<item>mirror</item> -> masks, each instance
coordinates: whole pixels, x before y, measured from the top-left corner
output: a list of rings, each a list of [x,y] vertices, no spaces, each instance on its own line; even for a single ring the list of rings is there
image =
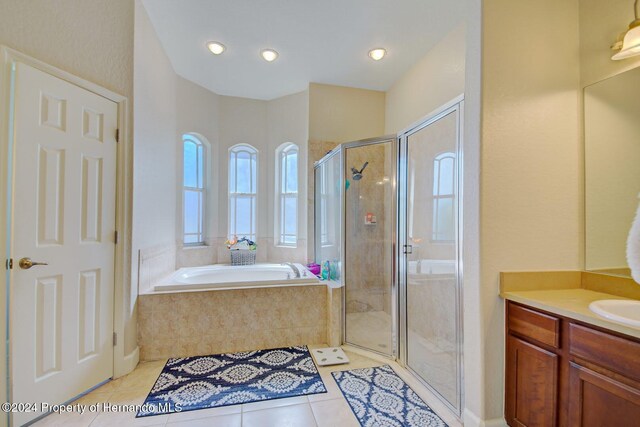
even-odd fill
[[[639,203],[640,183],[640,67],[594,84],[585,88],[584,110],[585,148],[585,209],[586,235],[585,242],[586,270],[625,276],[630,276],[630,271],[626,261],[626,240]]]

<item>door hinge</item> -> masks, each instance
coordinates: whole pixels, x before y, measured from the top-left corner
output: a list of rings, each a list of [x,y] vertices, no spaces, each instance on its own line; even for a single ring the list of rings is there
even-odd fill
[[[7,270],[9,270],[13,268],[13,260],[14,259],[10,258],[6,260],[5,265]]]
[[[413,252],[412,253],[413,248],[412,245],[404,245],[404,254],[412,254]]]
[[[115,332],[113,332],[113,346],[115,347],[117,344],[117,333]]]
[[[116,129],[115,136],[115,138],[116,142],[120,142],[120,134],[119,129]]]
[[[118,233],[117,229],[114,233],[114,244],[117,244],[118,242]]]

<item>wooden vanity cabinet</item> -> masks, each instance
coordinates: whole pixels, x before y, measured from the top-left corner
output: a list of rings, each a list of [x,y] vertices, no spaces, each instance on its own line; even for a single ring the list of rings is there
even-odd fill
[[[506,330],[505,417],[508,424],[513,427],[552,427],[556,426],[581,427],[609,426],[624,427],[640,427],[640,340],[581,323],[572,319],[545,312],[509,301],[507,305]]]
[[[505,418],[510,426],[544,426],[553,427],[557,425],[558,409],[559,366],[561,357],[558,353],[560,342],[560,318],[509,302],[507,305],[506,362]]]
[[[636,426],[640,426],[640,342],[619,336],[579,324],[569,322],[569,377],[568,414],[569,426]]]

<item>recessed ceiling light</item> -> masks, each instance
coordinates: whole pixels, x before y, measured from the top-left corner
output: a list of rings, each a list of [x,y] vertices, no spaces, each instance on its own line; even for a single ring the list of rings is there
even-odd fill
[[[278,52],[272,49],[265,49],[261,51],[261,55],[263,59],[269,62],[275,61],[278,57],[279,56]]]
[[[386,50],[383,48],[374,48],[368,52],[368,56],[372,59],[376,61],[378,61],[382,59],[386,54]]]
[[[222,54],[226,49],[224,45],[219,42],[215,41],[211,41],[207,43],[207,47],[213,54],[218,55]]]

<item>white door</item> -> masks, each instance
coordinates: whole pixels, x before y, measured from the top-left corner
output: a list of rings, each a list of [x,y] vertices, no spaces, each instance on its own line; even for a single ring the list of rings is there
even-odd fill
[[[12,402],[62,403],[113,376],[113,300],[114,278],[117,104],[98,95],[21,63],[16,63],[13,115],[14,154],[12,192],[12,250],[13,263],[10,297],[10,350]],[[15,413],[13,417],[13,425],[21,425],[40,415],[36,413]],[[26,258],[49,265],[24,265]]]

